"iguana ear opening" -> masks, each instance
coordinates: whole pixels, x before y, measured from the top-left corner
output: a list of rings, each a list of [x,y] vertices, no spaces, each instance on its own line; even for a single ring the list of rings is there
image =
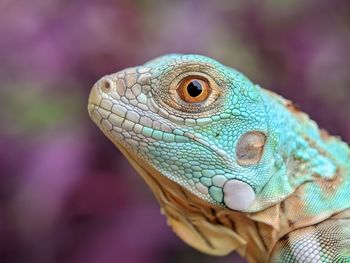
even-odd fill
[[[266,136],[262,132],[256,131],[250,131],[242,135],[238,141],[236,151],[236,156],[238,164],[245,166],[257,164],[260,160],[263,154],[263,150],[266,142]]]

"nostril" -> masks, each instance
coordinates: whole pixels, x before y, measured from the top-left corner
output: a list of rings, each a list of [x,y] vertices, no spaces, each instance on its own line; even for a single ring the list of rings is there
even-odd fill
[[[101,90],[106,93],[107,93],[111,92],[113,84],[112,84],[110,80],[104,79],[101,82]]]

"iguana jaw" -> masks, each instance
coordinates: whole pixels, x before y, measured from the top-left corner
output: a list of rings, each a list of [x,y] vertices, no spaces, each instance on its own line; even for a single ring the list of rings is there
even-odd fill
[[[126,109],[131,106],[119,101],[116,105],[121,109],[122,107],[125,112],[119,112],[101,105],[104,99],[96,86],[92,89],[89,100],[88,110],[91,117],[108,138],[119,148],[142,176],[146,174],[156,174],[162,177],[166,176],[150,165],[148,161],[141,157],[137,150],[141,143],[142,139],[148,140],[148,143],[154,142],[156,138],[149,137],[148,134],[141,134],[144,130],[145,126],[134,123],[128,119],[128,114]],[[247,210],[255,198],[255,192],[248,184],[239,180],[231,179],[222,185],[223,197],[223,201],[228,208],[233,210],[242,211]],[[158,130],[158,132],[171,135],[174,142],[183,143],[194,141],[221,157],[225,162],[229,162],[225,153],[213,145],[205,141],[196,137],[190,133],[185,133],[174,135],[165,131]],[[132,138],[125,140],[125,135],[131,132],[123,125],[127,120],[134,128]],[[216,205],[222,206],[223,205],[214,200],[200,196],[207,201]],[[114,124],[113,128],[108,126],[110,122]],[[140,127],[138,130],[134,130],[136,125]],[[190,191],[197,195],[196,191]],[[181,185],[181,182],[176,182]]]

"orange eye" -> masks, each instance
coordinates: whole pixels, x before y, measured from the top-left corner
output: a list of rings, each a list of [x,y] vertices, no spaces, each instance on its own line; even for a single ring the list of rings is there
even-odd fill
[[[184,78],[177,89],[178,94],[182,100],[188,103],[198,103],[203,101],[207,99],[211,91],[211,89],[208,81],[203,78],[190,76],[192,77]]]

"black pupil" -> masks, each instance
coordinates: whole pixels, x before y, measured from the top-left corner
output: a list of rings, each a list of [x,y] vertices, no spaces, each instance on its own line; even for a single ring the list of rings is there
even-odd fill
[[[192,97],[196,97],[200,95],[202,92],[202,86],[200,82],[196,80],[191,81],[188,85],[187,88],[187,90],[188,94]]]

